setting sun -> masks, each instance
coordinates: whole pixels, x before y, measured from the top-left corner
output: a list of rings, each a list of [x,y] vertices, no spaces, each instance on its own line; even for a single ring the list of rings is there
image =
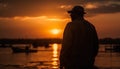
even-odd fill
[[[58,29],[55,29],[51,30],[51,33],[54,34],[59,34],[60,32],[60,30]]]

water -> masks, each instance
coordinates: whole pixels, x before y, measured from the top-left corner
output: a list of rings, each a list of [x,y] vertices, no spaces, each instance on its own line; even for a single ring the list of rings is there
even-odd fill
[[[37,48],[39,51],[35,53],[28,53],[30,54],[22,53],[12,53],[12,50],[9,48],[0,48],[0,68],[3,67],[10,67],[7,69],[13,69],[17,67],[17,69],[27,68],[30,69],[28,68],[33,69],[43,69],[41,68],[46,69],[58,69],[59,63],[59,55],[61,47],[61,44],[50,44],[51,47],[47,48],[41,47]],[[120,53],[103,52],[99,52],[98,56],[96,58],[95,64],[97,67],[104,68],[111,68],[116,69],[114,68],[118,69],[116,68],[120,69]],[[101,45],[99,50],[102,51],[104,51],[104,47],[105,46]],[[11,67],[13,68],[10,68]]]

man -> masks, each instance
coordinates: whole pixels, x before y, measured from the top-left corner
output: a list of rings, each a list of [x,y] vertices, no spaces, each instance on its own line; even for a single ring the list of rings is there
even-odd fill
[[[70,11],[67,12],[70,14],[72,22],[70,22],[66,25],[63,36],[63,41],[61,50],[60,55],[60,69],[92,69],[94,68],[94,64],[95,58],[98,52],[98,39],[96,31],[94,26],[90,23],[84,19],[84,13],[85,15],[84,8],[80,6],[76,6]]]

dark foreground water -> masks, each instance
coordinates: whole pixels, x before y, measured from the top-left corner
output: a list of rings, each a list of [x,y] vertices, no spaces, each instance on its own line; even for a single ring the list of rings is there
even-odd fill
[[[12,53],[12,52],[11,48],[0,48],[0,69],[58,69],[59,63],[59,59],[58,61],[59,54],[61,47],[61,45],[59,44],[50,44],[51,47],[50,48],[46,48],[42,47],[37,48],[39,51],[35,53],[28,53],[30,54],[22,53]],[[99,52],[99,53],[96,59],[95,64],[95,65],[101,69],[120,69],[120,53],[104,52],[103,53],[104,49],[104,45],[101,45],[99,50],[103,52]]]

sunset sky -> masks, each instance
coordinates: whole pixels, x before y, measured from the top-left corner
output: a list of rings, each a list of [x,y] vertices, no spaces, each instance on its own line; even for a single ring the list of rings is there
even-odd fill
[[[68,13],[66,12],[69,10],[74,6],[76,5],[80,5],[84,7],[87,14],[85,15],[85,19],[89,21],[95,26],[98,33],[99,38],[111,37],[112,38],[120,38],[120,0],[0,0],[0,38],[62,38],[63,31],[66,24],[71,21]]]

